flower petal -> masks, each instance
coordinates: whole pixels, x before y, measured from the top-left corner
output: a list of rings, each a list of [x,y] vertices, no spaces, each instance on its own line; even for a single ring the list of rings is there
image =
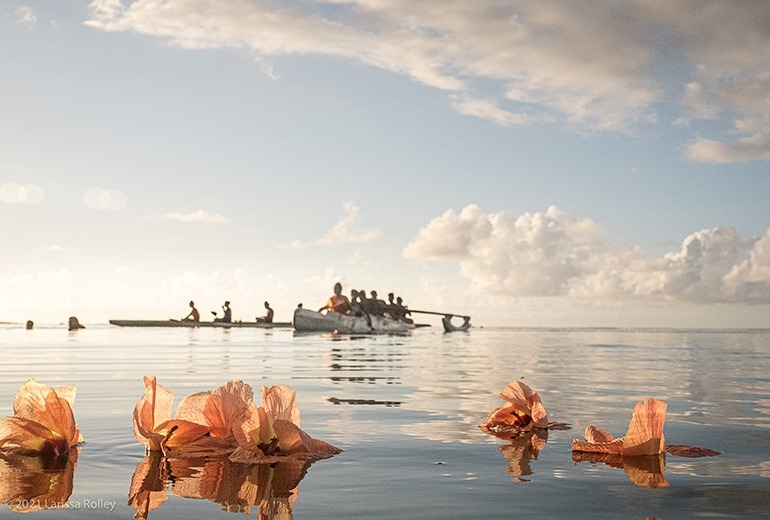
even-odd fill
[[[262,386],[262,406],[271,422],[277,419],[287,420],[299,426],[301,421],[299,409],[296,404],[296,393],[289,387],[285,385],[278,385],[269,388]]]
[[[65,439],[69,447],[77,444],[81,438],[80,433],[76,425],[72,409],[68,400],[59,396],[53,388],[30,379],[20,388],[14,400],[13,409],[16,417],[30,420],[39,423]],[[74,402],[74,393],[72,397]]]
[[[613,436],[605,431],[597,427],[592,426],[588,426],[584,432],[584,436],[587,442],[594,443],[599,443],[610,442],[614,440]]]
[[[666,445],[666,451],[667,453],[675,456],[691,458],[707,457],[720,455],[720,452],[701,447],[684,445]]]
[[[295,424],[289,421],[283,420],[276,420],[273,425],[276,432],[281,453],[286,455],[303,454],[307,454],[314,458],[327,458],[332,456],[343,451],[323,441],[312,438]]]
[[[210,426],[212,435],[225,439],[233,439],[233,428],[236,421],[244,416],[253,400],[253,392],[250,386],[239,380],[233,380],[216,389],[207,401],[203,409],[205,424]]]
[[[135,437],[151,451],[161,450],[160,444],[166,435],[157,432],[171,417],[171,410],[173,403],[173,393],[158,383],[154,376],[144,376],[145,392],[135,406],[133,414],[133,428]]]
[[[6,417],[0,420],[0,450],[16,451],[20,452],[39,453],[43,448],[46,439],[52,438],[54,435],[49,428],[35,421],[18,417]]]
[[[637,403],[623,443],[623,455],[629,456],[654,455],[665,452],[665,442],[663,434],[663,429],[666,417],[667,406],[666,402],[647,397],[643,403]]]

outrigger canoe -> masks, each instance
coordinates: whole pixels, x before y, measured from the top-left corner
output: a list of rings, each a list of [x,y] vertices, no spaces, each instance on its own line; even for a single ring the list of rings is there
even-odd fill
[[[403,334],[415,329],[417,325],[386,317],[373,315],[369,316],[355,316],[345,315],[332,311],[322,313],[297,307],[294,314],[294,327],[296,332],[335,332],[341,334]]]
[[[197,322],[190,320],[117,320],[109,320],[109,324],[125,327],[185,327],[189,328],[198,327],[227,328],[291,328],[292,324],[288,322],[276,322],[272,323],[256,322]]]
[[[459,325],[452,324],[451,320],[452,316],[447,315],[442,318],[442,324],[444,328],[445,332],[466,332],[470,329],[471,325],[469,321],[470,317],[464,317],[463,323]]]

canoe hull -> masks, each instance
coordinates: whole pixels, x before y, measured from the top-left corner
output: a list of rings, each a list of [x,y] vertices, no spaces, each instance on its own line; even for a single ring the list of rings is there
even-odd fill
[[[109,324],[125,327],[169,327],[194,328],[198,327],[221,328],[291,328],[293,324],[286,322],[265,323],[261,322],[233,322],[229,323],[221,322],[196,322],[189,320],[109,320]]]
[[[335,332],[341,334],[402,334],[407,333],[414,329],[416,325],[384,317],[377,316],[363,317],[349,316],[330,311],[325,314],[301,308],[297,308],[294,314],[294,327],[296,332]]]

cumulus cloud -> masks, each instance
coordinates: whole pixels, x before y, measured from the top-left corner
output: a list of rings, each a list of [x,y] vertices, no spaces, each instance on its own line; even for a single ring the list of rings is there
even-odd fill
[[[170,212],[162,214],[159,218],[163,220],[168,220],[186,223],[212,223],[217,224],[230,222],[230,220],[222,215],[216,213],[212,213],[204,210],[199,210],[191,213]]]
[[[39,186],[31,184],[23,184],[11,182],[0,184],[0,201],[10,204],[36,204],[41,202],[44,198],[44,191]]]
[[[404,257],[425,261],[454,259],[458,261],[461,275],[470,280],[477,289],[486,293],[515,296],[568,296],[585,299],[602,298],[647,298],[698,302],[770,303],[770,230],[760,239],[743,240],[735,229],[727,227],[701,230],[685,238],[679,250],[655,259],[648,259],[638,247],[624,248],[605,244],[602,227],[590,218],[568,217],[553,205],[544,213],[526,213],[517,217],[508,212],[485,214],[478,206],[470,205],[457,214],[449,210],[424,226],[403,250]]]
[[[119,190],[115,190],[99,188],[93,188],[86,191],[83,195],[83,202],[89,209],[98,210],[109,210],[116,211],[125,208],[127,204],[127,198],[125,194]]]

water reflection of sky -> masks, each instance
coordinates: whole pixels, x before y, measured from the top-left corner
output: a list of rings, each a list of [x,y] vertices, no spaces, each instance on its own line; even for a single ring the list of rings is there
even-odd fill
[[[657,503],[662,517],[688,517],[683,511],[726,513],[731,507],[747,518],[755,510],[740,502],[770,477],[770,360],[767,355],[769,333],[649,332],[474,329],[469,334],[443,334],[435,330],[421,330],[408,337],[336,338],[329,336],[295,336],[288,330],[129,330],[93,327],[73,334],[58,329],[0,330],[0,416],[10,414],[14,392],[29,376],[52,386],[76,383],[78,391],[75,413],[86,441],[81,449],[71,501],[95,496],[118,501],[122,516],[134,514],[127,503],[130,478],[143,458],[143,449],[132,436],[130,417],[134,404],[143,391],[142,375],[153,374],[179,396],[215,388],[231,378],[241,378],[257,390],[261,385],[288,384],[297,391],[303,430],[346,450],[342,455],[314,465],[294,510],[306,515],[390,517],[466,517],[473,512],[508,512],[513,492],[522,514],[538,514],[533,502],[548,503],[552,517],[567,516],[567,503],[596,513],[597,499],[628,508],[634,518],[656,511],[646,506]],[[695,460],[666,457],[664,477],[671,483],[665,492],[645,501],[622,469],[595,462],[573,463],[569,443],[591,423],[617,436],[625,433],[634,403],[650,395],[669,402],[665,432],[668,442],[703,446],[723,452],[719,457]],[[544,445],[518,444],[485,435],[477,427],[489,411],[503,403],[496,395],[513,379],[520,379],[539,392],[550,420],[571,423],[573,430],[551,432]],[[200,515],[201,508],[172,493],[162,510],[178,517]],[[95,512],[54,511],[54,518],[102,518]],[[721,496],[725,505],[697,504],[708,495],[706,486]],[[600,493],[594,501],[584,500],[578,493]],[[327,498],[345,489],[345,501]],[[404,497],[399,503],[387,502],[384,495]]]

